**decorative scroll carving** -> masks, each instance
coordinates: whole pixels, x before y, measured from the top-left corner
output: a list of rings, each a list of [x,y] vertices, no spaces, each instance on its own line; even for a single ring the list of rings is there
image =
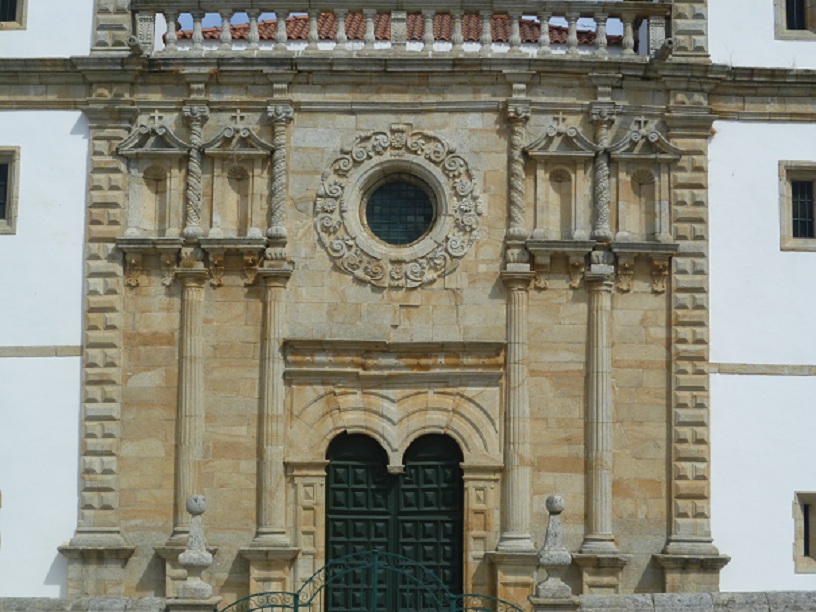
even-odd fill
[[[654,293],[661,294],[666,292],[667,282],[669,274],[669,264],[670,262],[668,257],[654,257],[652,261],[652,266],[651,273],[653,281],[652,290]]]
[[[225,254],[224,250],[209,250],[208,254],[209,266],[209,270],[211,277],[210,282],[211,286],[216,287],[223,286],[223,276],[225,268]]]
[[[287,236],[285,207],[287,170],[286,137],[286,127],[293,118],[294,114],[293,108],[289,104],[270,106],[267,111],[273,122],[273,184],[270,205],[270,218],[267,233],[268,238],[285,242]]]
[[[141,253],[127,253],[125,258],[126,268],[126,284],[130,287],[137,287],[140,283],[140,275],[143,269],[143,257]]]
[[[619,291],[626,293],[630,292],[632,288],[632,283],[634,275],[634,256],[628,255],[618,255],[617,260],[617,274],[616,285]]]
[[[209,113],[208,107],[202,105],[186,106],[183,112],[190,125],[191,135],[188,163],[187,190],[185,226],[183,232],[185,238],[194,240],[199,238],[204,234],[201,225],[202,185],[201,153],[202,149],[202,129]]]
[[[343,148],[341,154],[322,175],[314,207],[315,227],[319,238],[328,254],[340,270],[364,282],[381,287],[419,287],[453,271],[477,238],[484,206],[469,165],[452,144],[429,132],[413,131],[408,125],[393,125],[389,131],[373,131],[359,135],[350,147]],[[418,172],[425,181],[435,184],[438,197],[436,220],[428,234],[408,248],[391,247],[373,239],[361,225],[359,212],[361,183],[375,172],[392,172]]]
[[[162,284],[166,287],[170,287],[174,282],[176,274],[176,267],[178,256],[178,251],[176,250],[162,252],[160,257],[162,273]]]
[[[259,253],[244,253],[242,258],[243,262],[243,269],[245,276],[244,285],[249,286],[255,283],[257,277],[260,261]]]
[[[574,289],[578,289],[584,276],[586,263],[584,255],[570,255],[568,261],[568,270],[570,278],[569,286]]]

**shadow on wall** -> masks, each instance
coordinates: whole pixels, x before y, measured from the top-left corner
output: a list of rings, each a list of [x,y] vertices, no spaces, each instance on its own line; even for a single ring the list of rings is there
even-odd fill
[[[68,563],[67,559],[58,553],[55,557],[50,566],[47,574],[44,579],[43,584],[47,586],[59,586],[59,597],[65,597],[67,593],[66,594],[67,575]]]

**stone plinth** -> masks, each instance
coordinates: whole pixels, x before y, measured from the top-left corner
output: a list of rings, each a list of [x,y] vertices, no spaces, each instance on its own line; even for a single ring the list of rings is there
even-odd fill
[[[719,591],[720,572],[731,559],[726,555],[675,555],[661,554],[653,556],[655,562],[664,569],[665,591],[669,593],[703,593]]]
[[[495,570],[496,597],[515,604],[526,601],[534,590],[536,570],[538,566],[538,556],[536,552],[526,553],[497,552],[489,552],[486,556],[493,565]]]
[[[124,546],[113,547],[97,546],[81,546],[65,545],[58,548],[59,552],[68,559],[68,585],[67,596],[74,597],[97,595],[114,596],[124,594],[124,584],[123,577],[125,565],[134,552],[136,547]]]
[[[241,556],[249,561],[249,593],[276,591],[293,591],[290,577],[293,562],[300,553],[300,549],[296,547],[254,546],[241,548],[239,552]]]
[[[573,560],[582,570],[582,594],[588,595],[593,594],[619,594],[621,589],[622,572],[629,560],[628,556],[616,554],[573,554]]]

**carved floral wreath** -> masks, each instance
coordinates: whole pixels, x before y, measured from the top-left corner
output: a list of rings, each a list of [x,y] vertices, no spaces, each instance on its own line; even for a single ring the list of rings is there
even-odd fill
[[[485,210],[467,162],[455,152],[454,146],[437,136],[427,132],[413,131],[409,125],[398,124],[390,126],[390,133],[375,131],[358,135],[351,147],[341,149],[341,154],[322,175],[314,210],[316,230],[321,243],[339,269],[361,281],[380,287],[413,288],[429,283],[453,271],[478,237],[480,220]],[[360,220],[360,207],[364,206],[362,194],[373,176],[382,176],[383,171],[387,174],[399,172],[416,174],[431,186],[437,196],[436,218],[430,232],[416,243],[405,247],[388,245],[374,239]]]

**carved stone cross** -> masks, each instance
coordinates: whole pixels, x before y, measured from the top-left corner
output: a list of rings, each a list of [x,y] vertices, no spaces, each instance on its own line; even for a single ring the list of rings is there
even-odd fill
[[[159,110],[157,109],[156,109],[151,113],[150,118],[154,125],[158,125],[164,118],[164,115],[160,114]]]
[[[246,118],[246,114],[242,113],[240,109],[236,109],[235,114],[234,112],[231,116],[237,126],[240,126],[245,118]]]

